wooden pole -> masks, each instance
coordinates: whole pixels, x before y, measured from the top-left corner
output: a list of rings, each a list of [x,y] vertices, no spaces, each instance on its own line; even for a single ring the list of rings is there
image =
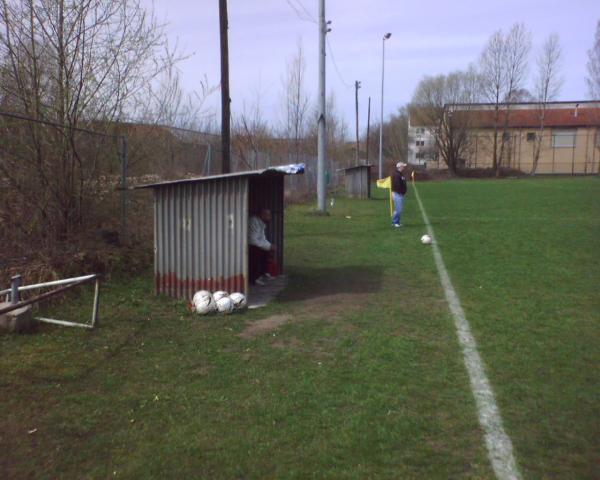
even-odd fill
[[[356,152],[355,165],[359,166],[359,147],[360,149],[359,142],[359,114],[358,95],[358,91],[361,86],[361,81],[355,81],[355,95],[356,129]]]
[[[220,34],[221,64],[221,104],[222,108],[221,129],[222,159],[222,173],[230,173],[231,169],[230,156],[230,109],[229,74],[228,47],[228,23],[227,0],[219,0]]]
[[[366,163],[368,166],[369,162],[369,147],[370,127],[370,122],[371,102],[371,97],[369,97],[368,100],[368,111],[367,126],[366,147]]]

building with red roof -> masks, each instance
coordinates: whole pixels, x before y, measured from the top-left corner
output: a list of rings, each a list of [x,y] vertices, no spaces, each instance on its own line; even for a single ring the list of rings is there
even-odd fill
[[[435,149],[436,121],[441,116],[458,128],[467,129],[468,142],[461,157],[461,166],[476,168],[491,168],[493,164],[494,136],[497,131],[497,157],[502,150],[501,166],[529,172],[533,170],[536,149],[540,149],[535,173],[546,174],[600,174],[600,101],[577,101],[573,102],[550,102],[543,107],[538,103],[501,103],[496,111],[496,104],[446,104],[441,112],[436,112],[431,109],[415,108],[410,110],[409,135],[409,159],[410,163],[425,163],[427,168],[445,168],[445,164]]]

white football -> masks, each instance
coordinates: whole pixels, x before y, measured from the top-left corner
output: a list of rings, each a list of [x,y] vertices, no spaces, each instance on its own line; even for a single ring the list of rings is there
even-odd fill
[[[227,292],[223,291],[217,291],[212,294],[212,295],[215,302],[218,302],[221,298],[226,297],[228,296]]]
[[[234,305],[233,301],[228,297],[227,296],[220,298],[216,303],[218,312],[221,313],[227,314],[231,313],[234,309]]]
[[[216,305],[210,292],[203,290],[195,293],[192,302],[194,306],[195,311],[200,314],[204,315],[210,313],[216,309]]]
[[[232,300],[232,301],[236,310],[240,310],[246,307],[247,303],[247,300],[245,295],[241,293],[237,292],[233,293],[228,297]]]
[[[430,236],[426,234],[421,237],[421,243],[428,245],[432,243],[432,240]]]

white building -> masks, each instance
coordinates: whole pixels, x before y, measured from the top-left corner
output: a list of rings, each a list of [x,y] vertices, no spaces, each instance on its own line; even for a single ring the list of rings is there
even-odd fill
[[[437,160],[436,155],[435,138],[430,128],[422,126],[414,126],[411,122],[411,117],[409,112],[408,127],[408,142],[407,163],[411,165],[421,165],[426,167],[428,161]]]

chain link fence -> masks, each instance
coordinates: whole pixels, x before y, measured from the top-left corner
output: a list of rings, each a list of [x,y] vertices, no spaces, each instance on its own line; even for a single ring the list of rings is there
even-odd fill
[[[151,256],[153,201],[150,191],[130,189],[137,185],[159,181],[219,174],[223,171],[220,135],[164,126],[133,123],[88,125],[84,128],[69,127],[0,111],[0,272],[40,264],[40,272],[32,276],[40,281],[66,274],[79,274],[84,270],[102,271],[110,268],[110,257],[119,262],[125,249],[138,249]],[[317,156],[299,152],[290,155],[286,140],[276,140],[262,150],[232,148],[231,171],[244,171],[291,163],[305,163],[305,175],[286,177],[286,200],[290,202],[306,200],[315,194],[317,178]],[[341,170],[351,163],[352,156],[337,152],[330,155],[327,166],[328,189],[333,192],[342,184]]]
[[[502,151],[502,167],[518,170],[526,173],[571,175],[594,174],[600,173],[600,131],[595,128],[572,130],[558,130],[540,135],[537,131],[526,131],[511,133],[503,137],[502,132],[499,133],[497,151],[500,156],[502,139],[504,137],[504,147]],[[493,135],[487,134],[469,136],[469,145],[465,152],[461,167],[472,168],[491,168],[493,164]],[[445,164],[441,161],[427,159],[427,168],[444,168]]]

